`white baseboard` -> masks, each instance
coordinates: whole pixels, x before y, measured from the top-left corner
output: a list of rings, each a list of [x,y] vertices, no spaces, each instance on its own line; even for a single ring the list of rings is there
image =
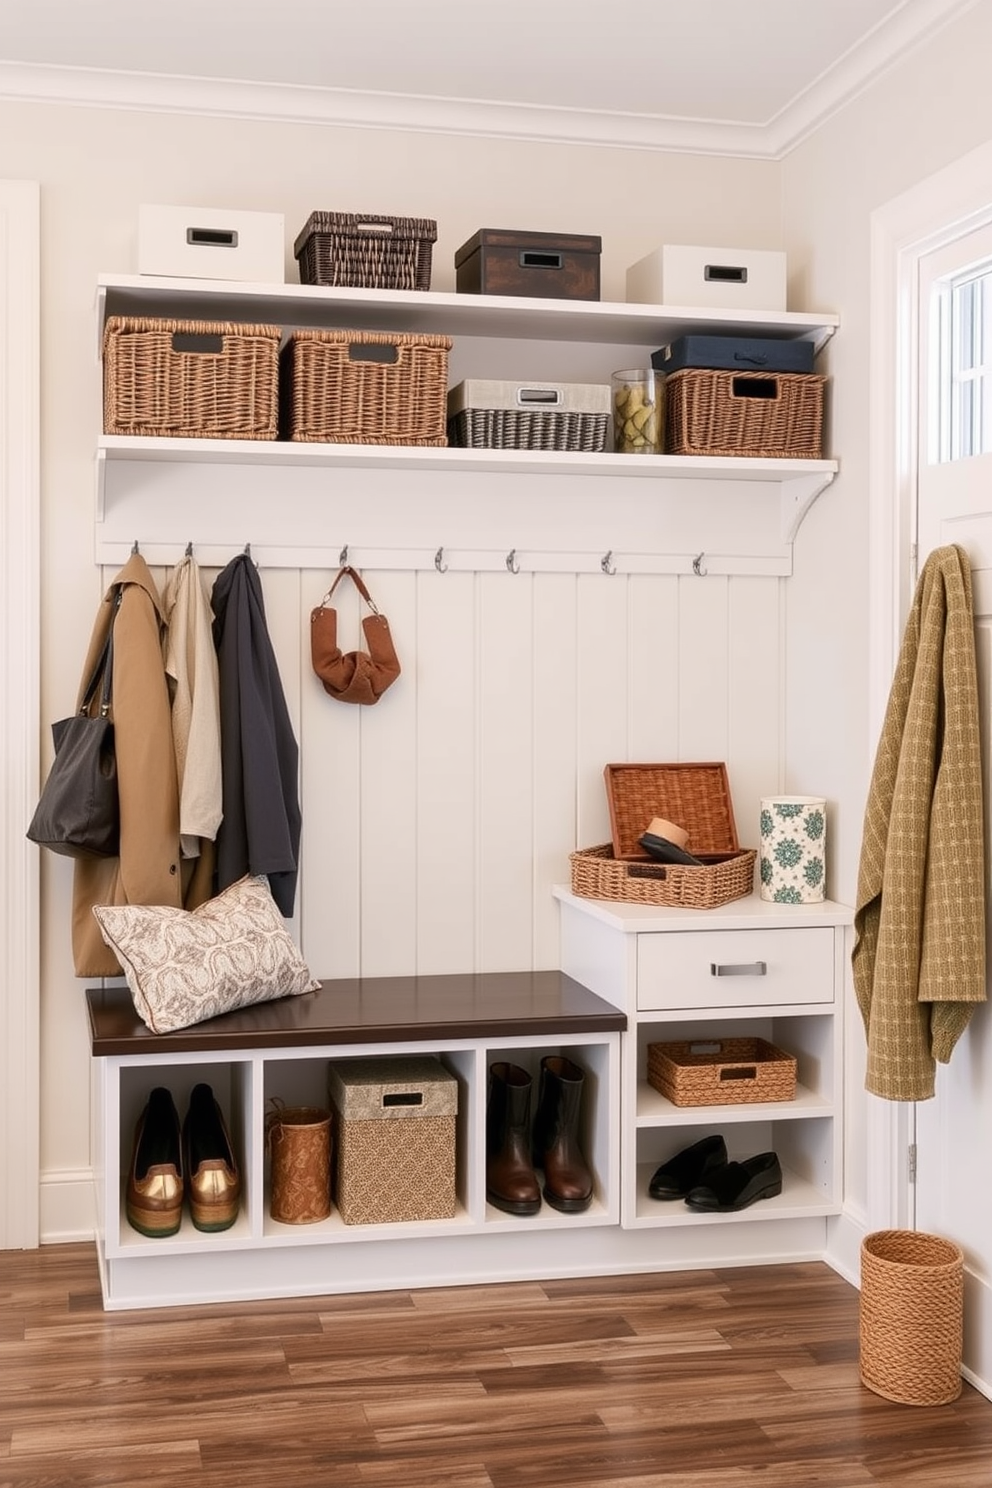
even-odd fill
[[[827,1220],[827,1242],[824,1260],[836,1271],[853,1285],[860,1289],[860,1254],[862,1241],[868,1232],[866,1216],[858,1209],[846,1207],[841,1214]]]
[[[93,1239],[96,1224],[93,1174],[90,1168],[62,1170],[46,1169],[41,1175],[39,1198],[40,1223],[39,1228],[41,1244],[54,1244]]]

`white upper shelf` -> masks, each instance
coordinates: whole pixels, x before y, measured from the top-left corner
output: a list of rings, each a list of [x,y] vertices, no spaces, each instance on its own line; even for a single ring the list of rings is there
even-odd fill
[[[774,311],[745,311],[449,293],[261,284],[132,275],[100,275],[97,289],[100,332],[108,315],[205,319],[314,328],[381,328],[418,333],[660,347],[687,333],[773,335],[789,339],[812,340],[818,351],[840,324],[837,315]]]

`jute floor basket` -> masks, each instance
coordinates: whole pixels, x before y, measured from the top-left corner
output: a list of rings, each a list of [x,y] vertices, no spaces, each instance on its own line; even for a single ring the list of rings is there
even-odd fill
[[[882,1397],[902,1404],[928,1406],[950,1403],[962,1392],[961,1368],[963,1315],[963,1252],[955,1243],[924,1232],[889,1230],[866,1235],[861,1248],[860,1335],[860,1377],[864,1385]]]

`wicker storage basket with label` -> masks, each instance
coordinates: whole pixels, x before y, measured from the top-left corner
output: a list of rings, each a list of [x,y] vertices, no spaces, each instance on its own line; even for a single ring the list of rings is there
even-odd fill
[[[345,1224],[375,1224],[452,1218],[455,1212],[456,1131],[458,1083],[437,1058],[429,1056],[386,1056],[343,1059],[328,1066],[328,1086],[335,1117],[335,1199]]]
[[[690,368],[675,372],[665,378],[666,453],[677,455],[740,456],[762,458],[820,458],[822,453],[823,402],[826,378],[817,374],[734,371]]]
[[[294,441],[331,442],[401,446],[446,446],[447,363],[452,341],[445,336],[341,330],[297,330],[291,333],[281,359],[281,418],[284,434]]]
[[[430,291],[433,245],[437,237],[437,220],[383,215],[314,211],[294,242],[294,254],[298,262],[301,283],[310,285]]]
[[[651,905],[710,909],[752,893],[756,851],[739,848],[725,764],[721,763],[677,763],[673,764],[608,764],[605,770],[613,842],[570,854],[571,888],[579,896]],[[652,819],[660,817],[680,825],[689,833],[688,851],[700,861],[700,866],[656,863],[639,844]]]
[[[756,1102],[790,1101],[795,1099],[797,1059],[762,1038],[742,1037],[736,1038],[675,1041],[648,1044],[648,1082],[676,1106],[735,1105]]]
[[[106,321],[103,342],[104,382],[104,432],[113,435],[233,439],[276,439],[280,330],[278,326],[114,316]]]

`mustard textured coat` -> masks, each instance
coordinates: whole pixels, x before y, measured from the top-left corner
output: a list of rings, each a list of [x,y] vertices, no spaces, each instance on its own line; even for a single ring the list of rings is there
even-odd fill
[[[82,977],[120,976],[122,969],[102,938],[92,907],[96,904],[130,904],[183,906],[184,888],[180,857],[178,787],[168,688],[163,659],[164,617],[153,578],[141,554],[133,554],[107,591],[97,615],[81,676],[89,677],[108,633],[117,585],[122,587],[121,605],[115,619],[111,716],[114,723],[120,806],[120,855],[109,859],[75,859],[73,868],[72,946],[75,975]],[[206,900],[211,887],[200,878],[192,878],[185,891],[186,908]]]
[[[904,1101],[924,1100],[934,1094],[935,1061],[947,1062],[976,1005],[986,999],[984,857],[981,752],[970,564],[964,549],[954,545],[937,548],[924,564],[905,631],[877,751],[866,809],[857,891],[853,969],[855,989],[867,1036],[866,1089],[883,1098]]]

